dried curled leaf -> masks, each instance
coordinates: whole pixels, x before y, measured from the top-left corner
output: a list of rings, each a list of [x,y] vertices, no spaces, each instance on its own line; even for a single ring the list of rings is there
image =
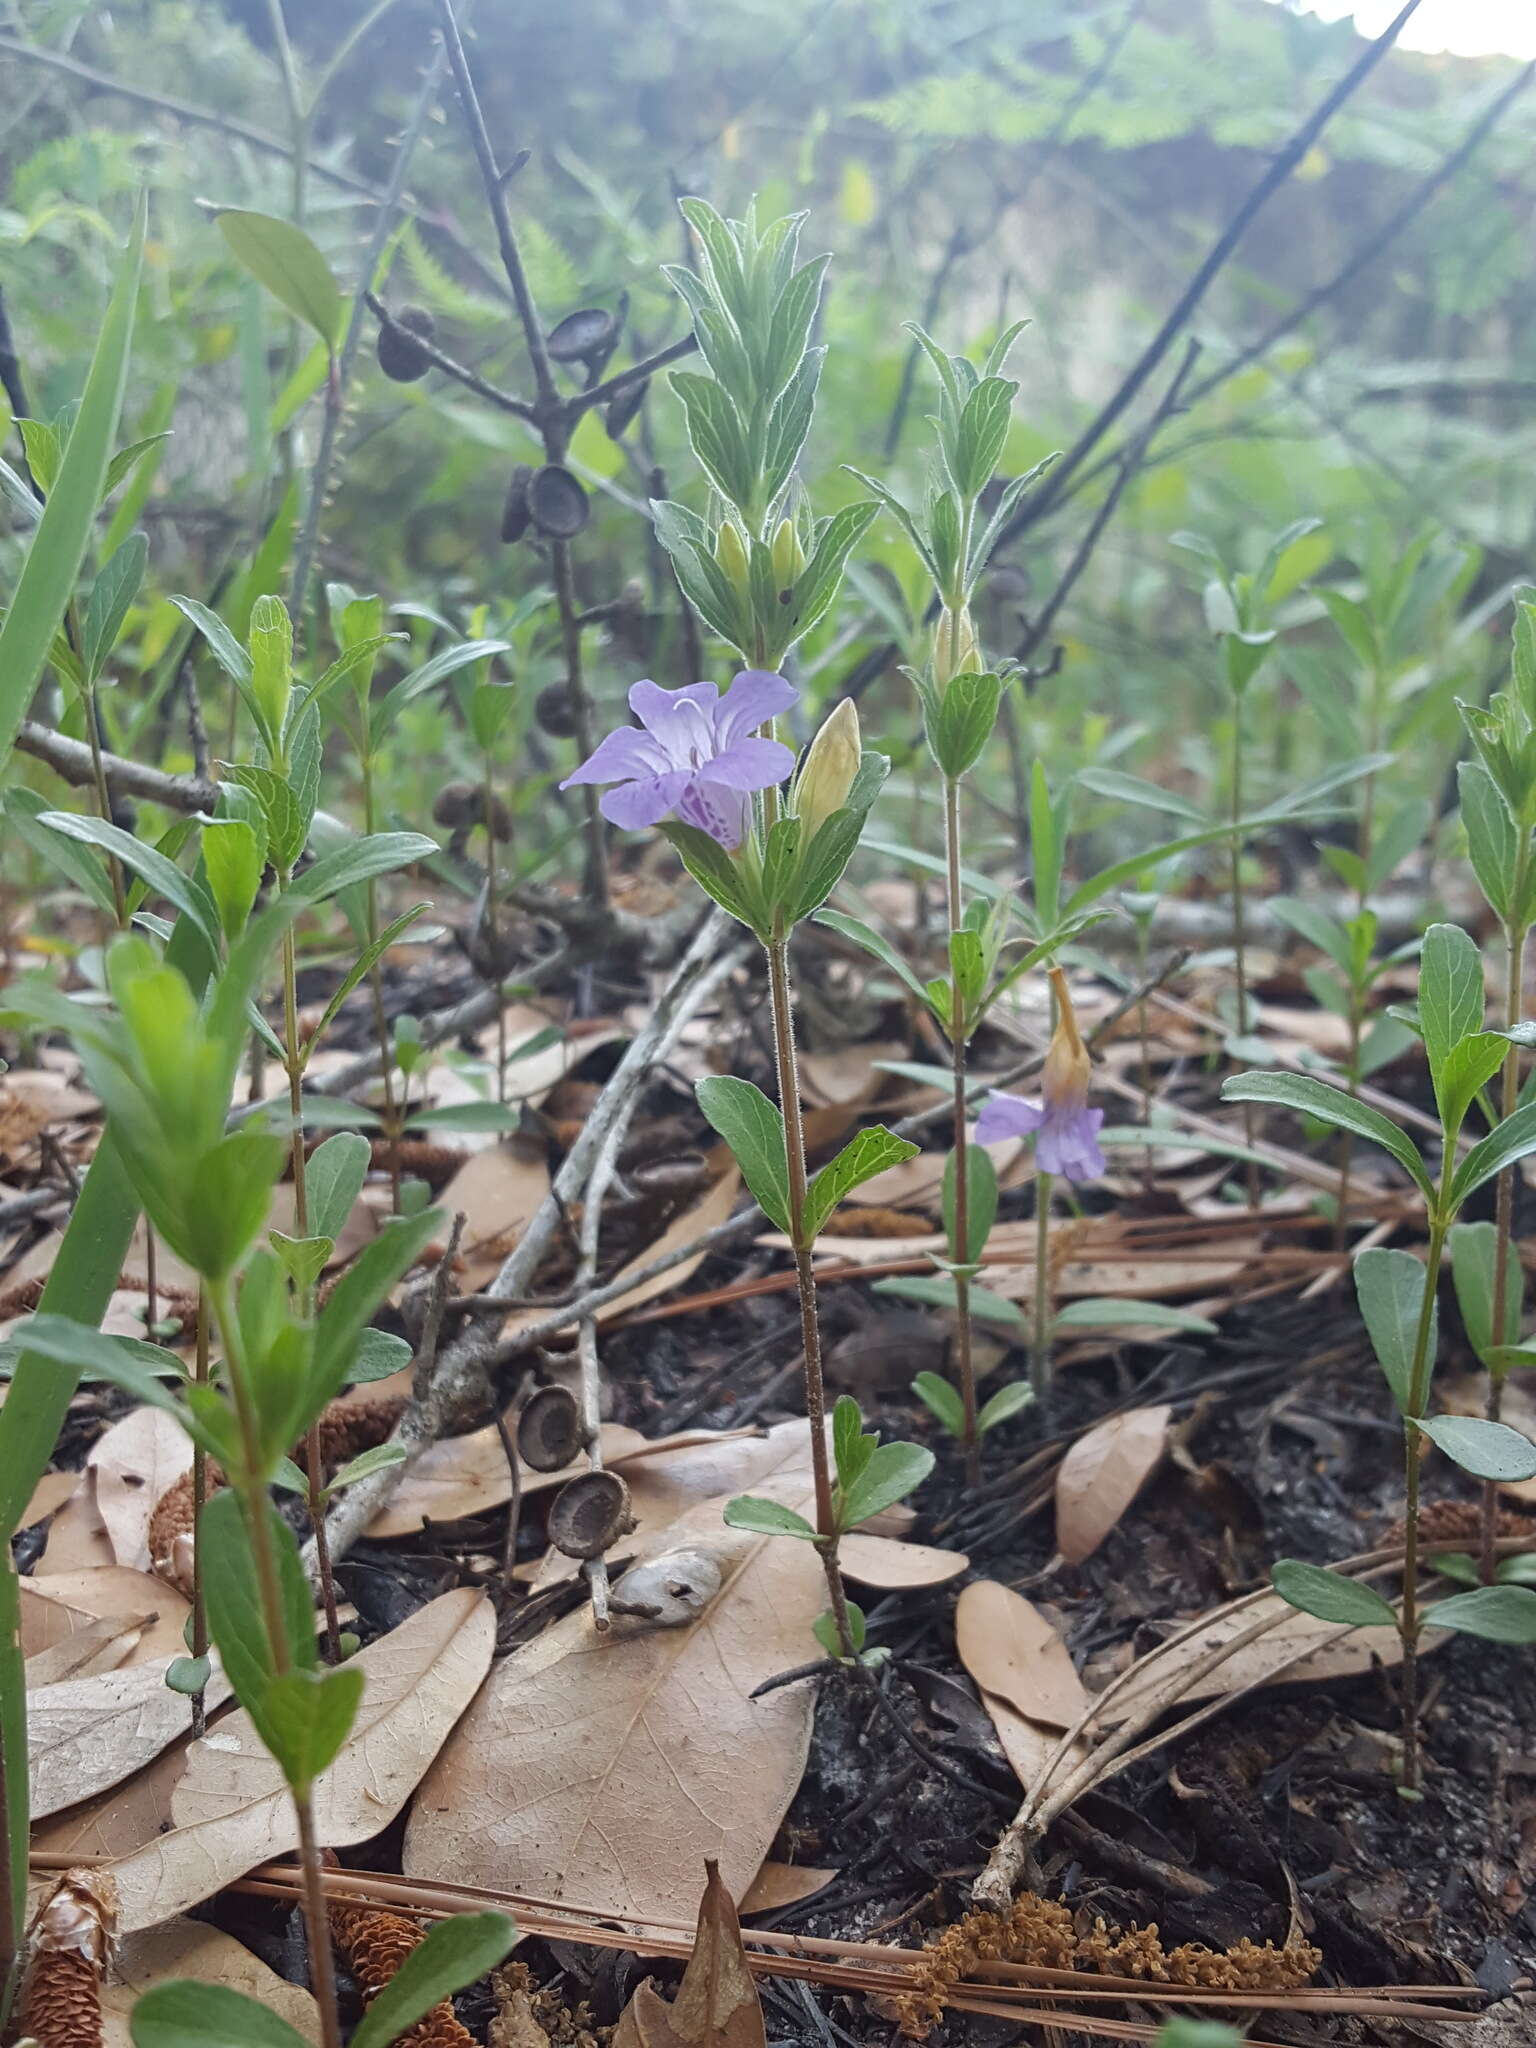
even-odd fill
[[[613,2048],[767,2048],[762,2010],[743,1947],[739,1923],[731,1896],[721,1881],[717,1863],[707,1863],[707,1881],[699,1908],[694,1946],[675,2000],[669,2007],[648,1978],[638,1986],[615,2031]]]
[[[1082,1563],[1114,1528],[1163,1457],[1166,1448],[1171,1409],[1166,1403],[1110,1416],[1077,1441],[1063,1459],[1056,1481],[1056,1540],[1058,1552],[1070,1564]]]

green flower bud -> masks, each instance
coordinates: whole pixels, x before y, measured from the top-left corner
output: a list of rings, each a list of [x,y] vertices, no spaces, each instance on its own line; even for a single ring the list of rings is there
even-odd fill
[[[801,848],[807,848],[825,821],[845,806],[861,763],[861,738],[857,708],[852,699],[843,699],[824,722],[810,746],[796,785],[794,809],[802,824]]]
[[[792,522],[786,517],[780,523],[772,541],[772,558],[776,585],[781,590],[791,589],[805,566],[804,552]]]
[[[962,606],[957,616],[945,607],[935,629],[933,659],[934,677],[939,689],[944,689],[955,675],[980,670],[982,665],[974,629],[968,607]]]
[[[749,559],[745,535],[735,521],[727,519],[720,527],[715,544],[715,559],[735,587],[744,594],[750,593],[750,578]]]

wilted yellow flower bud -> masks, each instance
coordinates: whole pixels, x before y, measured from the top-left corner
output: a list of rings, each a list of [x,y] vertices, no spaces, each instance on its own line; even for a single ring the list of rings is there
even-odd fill
[[[1061,1108],[1079,1109],[1086,1102],[1091,1072],[1090,1057],[1080,1034],[1066,976],[1060,967],[1052,967],[1050,977],[1057,1003],[1057,1022],[1045,1056],[1042,1073],[1042,1095],[1046,1103]]]
[[[727,520],[720,526],[715,545],[715,559],[737,589],[746,593],[750,588],[749,556],[745,536],[735,521]]]
[[[976,637],[968,607],[962,607],[957,616],[946,607],[941,614],[935,630],[933,661],[935,681],[941,689],[945,688],[955,675],[981,669],[981,663]]]
[[[776,586],[780,590],[791,589],[805,565],[805,555],[792,521],[786,518],[780,521],[772,542],[772,557]]]
[[[861,738],[857,709],[852,699],[843,699],[823,723],[809,749],[796,786],[794,809],[802,824],[801,848],[806,847],[831,815],[845,806],[861,761]]]

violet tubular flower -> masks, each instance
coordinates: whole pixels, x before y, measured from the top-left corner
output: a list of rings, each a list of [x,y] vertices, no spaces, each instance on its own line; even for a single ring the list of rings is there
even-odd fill
[[[707,681],[668,691],[647,678],[633,684],[627,700],[641,725],[620,727],[603,738],[590,757],[559,785],[610,784],[599,801],[603,816],[621,828],[638,829],[657,824],[669,814],[705,832],[727,851],[736,852],[748,833],[751,794],[785,782],[795,764],[790,748],[757,732],[798,701],[798,691],[776,672],[747,670],[737,675],[723,696]]]
[[[1077,1182],[1098,1178],[1107,1168],[1097,1137],[1104,1120],[1104,1110],[1087,1106],[1090,1059],[1079,1032],[1065,977],[1059,968],[1050,971],[1058,1002],[1058,1021],[1043,1063],[1041,1099],[1034,1100],[994,1091],[981,1112],[975,1133],[976,1142],[989,1145],[1010,1136],[1035,1135],[1036,1161],[1039,1171]]]

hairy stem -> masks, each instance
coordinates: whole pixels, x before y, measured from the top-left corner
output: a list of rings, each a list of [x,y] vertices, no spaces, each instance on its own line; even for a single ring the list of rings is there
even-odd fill
[[[1249,1027],[1244,890],[1242,872],[1242,841],[1238,828],[1242,815],[1242,752],[1243,730],[1241,694],[1234,693],[1232,707],[1231,796],[1230,817],[1233,829],[1230,849],[1238,1036],[1245,1034]],[[1256,1161],[1248,1160],[1245,1171],[1248,1207],[1257,1208],[1260,1196],[1259,1170]],[[1245,1146],[1251,1151],[1255,1144],[1257,1131],[1255,1105],[1246,1102],[1242,1105]]]
[[[961,1269],[953,1275],[956,1295],[956,1363],[964,1418],[962,1440],[969,1482],[974,1485],[980,1480],[980,1450],[970,1308],[970,1256],[967,1099],[967,1040],[964,1000],[957,981],[952,983],[950,1031],[953,1085],[954,1237],[951,1254]],[[961,827],[958,780],[947,778],[945,790],[948,920],[951,933],[959,928],[963,912],[961,884]]]
[[[1401,1687],[1403,1723],[1403,1791],[1415,1794],[1419,1788],[1420,1769],[1417,1647],[1422,1625],[1419,1617],[1417,1585],[1421,1455],[1424,1441],[1414,1421],[1425,1412],[1434,1361],[1430,1349],[1439,1274],[1448,1227],[1448,1195],[1454,1160],[1454,1147],[1447,1142],[1439,1192],[1430,1220],[1425,1283],[1415,1335],[1404,1424],[1405,1538],[1402,1601],[1399,1627],[1403,1648]]]
[[[200,1534],[202,1511],[207,1498],[207,1454],[200,1443],[195,1443],[193,1453],[193,1526],[191,1654],[195,1660],[207,1656],[209,1644]],[[194,1380],[198,1386],[208,1385],[210,1364],[209,1307],[206,1289],[200,1288],[198,1299]],[[206,1689],[200,1686],[192,1698],[192,1736],[201,1740],[206,1728]]]
[[[777,1078],[785,1134],[791,1228],[799,1292],[806,1409],[810,1430],[818,1542],[842,1653],[852,1659],[856,1654],[838,1567],[838,1536],[826,1439],[826,1407],[812,1242],[804,1235],[807,1182],[804,1134],[799,1095],[787,939],[777,938],[767,946]]]
[[[1054,1176],[1037,1168],[1035,1186],[1036,1264],[1030,1360],[1030,1377],[1037,1404],[1049,1400],[1053,1377],[1051,1328],[1054,1315],[1054,1293],[1050,1244],[1050,1212]]]
[[[1512,1166],[1496,1177],[1495,1249],[1491,1312],[1491,1326],[1494,1344],[1505,1344],[1512,1252],[1514,1173]],[[1511,1031],[1520,1021],[1528,927],[1512,918],[1505,925],[1507,969],[1504,1028]],[[1480,1565],[1483,1582],[1491,1584],[1495,1571],[1500,1497],[1496,1481],[1484,1481],[1480,1510]],[[1519,1101],[1519,1049],[1511,1042],[1503,1062],[1501,1116],[1506,1119],[1514,1113]],[[1500,1421],[1505,1374],[1490,1370],[1486,1413],[1489,1421]],[[1518,863],[1513,902],[1524,901],[1527,858],[1523,854]]]

